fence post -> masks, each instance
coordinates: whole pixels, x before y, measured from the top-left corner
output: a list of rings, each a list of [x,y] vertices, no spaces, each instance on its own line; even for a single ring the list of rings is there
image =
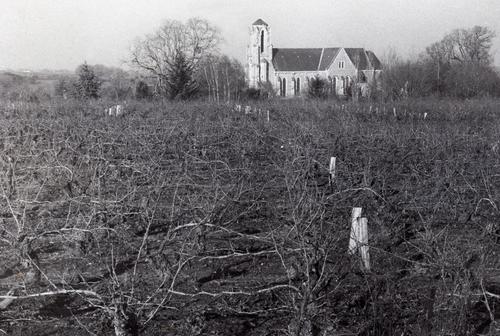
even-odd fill
[[[330,160],[329,168],[330,180],[330,185],[332,185],[334,183],[336,170],[336,157],[331,157]]]
[[[364,267],[366,270],[370,270],[370,258],[369,254],[368,237],[368,228],[367,224],[368,222],[367,218],[362,217],[364,218],[358,218],[360,234],[359,239],[360,246],[359,247],[361,258],[363,262]]]
[[[359,223],[358,218],[361,218],[362,208],[358,207],[354,207],[352,210],[351,217],[351,227],[349,245],[349,254],[355,254],[358,248],[359,234]]]
[[[266,110],[266,117],[268,123],[270,120],[270,114],[269,110]]]
[[[352,209],[351,220],[351,228],[349,244],[349,254],[354,255],[359,251],[364,269],[369,270],[371,269],[368,241],[368,222],[367,218],[361,217],[362,209],[363,208],[355,207]]]

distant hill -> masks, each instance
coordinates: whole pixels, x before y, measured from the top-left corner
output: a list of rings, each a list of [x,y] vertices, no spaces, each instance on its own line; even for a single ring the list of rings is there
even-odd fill
[[[0,82],[15,82],[19,83],[26,79],[21,75],[8,71],[1,71],[0,74]]]
[[[10,70],[12,69],[0,70],[0,98],[19,99],[19,97],[28,93],[38,96],[54,96],[57,83],[63,79],[68,86],[77,76],[76,71],[62,70],[39,70],[35,71],[24,69]],[[155,80],[136,72],[116,67],[110,67],[97,64],[98,65],[90,65],[102,83],[100,91],[101,96],[116,99],[121,99],[128,96],[133,96],[134,89],[138,80],[145,81],[151,88],[154,84]]]
[[[52,95],[56,81],[60,78],[68,76],[59,73],[45,72],[19,71],[5,70],[7,71],[0,71],[0,97],[17,99],[22,96],[31,93],[37,94],[39,96],[48,96]]]

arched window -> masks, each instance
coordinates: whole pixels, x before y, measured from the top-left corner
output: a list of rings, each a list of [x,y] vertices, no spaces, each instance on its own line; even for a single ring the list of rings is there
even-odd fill
[[[351,90],[352,82],[352,78],[349,76],[347,76],[346,79],[346,94],[347,94],[351,95],[352,91]]]
[[[285,97],[286,95],[286,78],[283,78],[282,83],[282,96]]]
[[[333,78],[332,85],[333,91],[336,95],[337,93],[337,86],[338,80],[336,76],[334,77]]]
[[[280,96],[284,95],[282,94],[283,90],[282,85],[282,80],[279,76],[278,78],[279,86],[279,94]]]
[[[297,95],[296,86],[296,79],[294,78],[292,78],[293,90],[293,94],[296,95]]]
[[[266,82],[270,81],[269,80],[269,64],[266,60]]]
[[[300,78],[297,78],[296,81],[296,94],[299,95],[300,95]]]
[[[260,42],[261,53],[265,52],[264,51],[264,30],[262,30],[261,33],[261,42],[260,40],[261,44]]]

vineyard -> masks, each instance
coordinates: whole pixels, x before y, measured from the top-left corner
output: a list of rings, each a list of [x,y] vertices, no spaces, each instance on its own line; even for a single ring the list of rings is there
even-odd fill
[[[103,101],[1,104],[0,117],[0,335],[292,335],[296,336],[351,335],[497,335],[500,325],[500,100],[465,100],[408,100],[395,103],[346,102],[295,100],[256,102],[249,113],[235,110],[233,105],[203,103],[131,102],[122,116],[106,116]],[[370,270],[362,265],[359,255],[348,253],[352,210],[359,206],[368,222]],[[336,157],[335,179],[329,173],[330,157]]]

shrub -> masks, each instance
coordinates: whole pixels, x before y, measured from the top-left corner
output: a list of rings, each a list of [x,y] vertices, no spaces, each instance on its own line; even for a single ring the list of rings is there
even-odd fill
[[[261,90],[256,88],[249,88],[243,93],[245,93],[244,96],[248,99],[252,100],[256,100],[260,99],[261,95]]]
[[[316,75],[316,76],[310,79],[308,83],[308,96],[311,98],[326,98],[327,96],[327,92],[328,84],[326,80]]]
[[[144,81],[140,80],[139,80],[136,86],[135,95],[136,99],[143,99],[150,98],[151,96],[151,92],[149,87]]]

